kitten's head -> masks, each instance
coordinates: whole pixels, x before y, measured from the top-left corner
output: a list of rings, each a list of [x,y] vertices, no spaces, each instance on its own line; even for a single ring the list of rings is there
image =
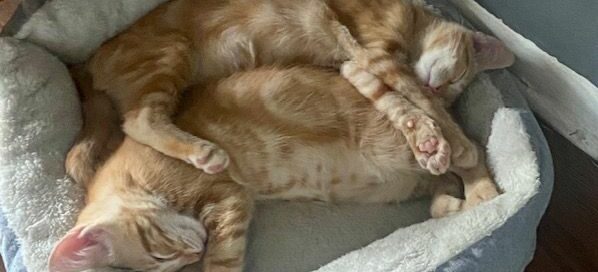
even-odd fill
[[[131,271],[141,271],[172,272],[180,270],[184,266],[199,261],[202,256],[206,234],[202,224],[191,218],[171,211],[155,212],[148,214],[138,214],[120,210],[118,215],[102,222],[85,225],[78,225],[63,237],[54,248],[49,261],[49,272],[64,272],[81,271],[93,268],[111,267]]]
[[[479,32],[475,32],[455,23],[443,21],[429,27],[422,42],[421,53],[415,65],[415,72],[424,85],[432,92],[443,97],[450,103],[459,95],[478,73],[486,70],[504,68],[512,65],[515,59],[513,54],[508,50],[502,42],[495,38]]]

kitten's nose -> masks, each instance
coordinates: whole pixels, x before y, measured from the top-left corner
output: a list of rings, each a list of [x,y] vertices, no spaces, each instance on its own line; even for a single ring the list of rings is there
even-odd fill
[[[424,85],[424,86],[434,93],[438,93],[439,92],[439,88],[432,86],[428,83],[427,83],[425,84]]]

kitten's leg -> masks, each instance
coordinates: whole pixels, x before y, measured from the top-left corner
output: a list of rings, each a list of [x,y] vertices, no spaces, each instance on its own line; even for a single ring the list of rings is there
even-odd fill
[[[224,170],[230,162],[227,153],[213,143],[194,136],[180,129],[172,123],[171,117],[175,112],[181,92],[189,86],[193,71],[192,43],[184,36],[171,31],[167,33],[137,30],[125,33],[103,46],[88,64],[93,77],[94,86],[107,92],[113,99],[124,116],[123,130],[132,138],[169,156],[183,160],[211,174]]]
[[[406,138],[409,145],[417,161],[423,168],[428,169],[431,173],[436,175],[445,173],[450,164],[450,158],[451,150],[449,145],[435,121],[428,116],[425,112],[416,107],[397,92],[390,91],[380,79],[366,71],[359,68],[351,62],[347,62],[341,66],[341,74],[363,95],[373,101],[374,106],[377,110],[386,114],[395,127],[401,131]]]
[[[241,186],[231,181],[230,183],[214,184],[211,188],[206,201],[200,201],[197,206],[201,207],[200,219],[208,231],[208,238],[206,255],[203,260],[203,272],[239,272],[243,270],[246,240],[246,235],[251,216],[253,205],[253,200]]]
[[[460,185],[460,180],[456,176],[449,174],[441,177],[443,180],[433,180],[430,185],[432,200],[430,210],[431,216],[434,218],[438,218],[448,216],[457,213],[463,209],[464,199],[459,198],[462,194],[462,189]]]
[[[476,145],[476,148],[479,148],[478,153],[480,154],[478,163],[474,167],[465,169],[465,168],[453,166],[449,170],[460,176],[463,182],[464,186],[465,201],[463,204],[463,209],[469,209],[475,207],[481,203],[492,199],[499,195],[497,187],[492,178],[490,173],[487,168],[485,160],[484,151]]]
[[[389,53],[382,49],[368,48],[364,48],[355,40],[346,27],[336,21],[332,21],[332,27],[339,43],[348,53],[359,68],[364,69],[381,79],[385,84],[389,86],[400,95],[396,98],[409,101],[422,110],[436,121],[450,144],[452,149],[451,161],[454,165],[466,168],[474,167],[478,160],[477,150],[474,143],[470,141],[453,119],[439,99],[435,97],[427,97],[409,66],[405,64],[399,64]],[[378,97],[369,97],[373,99]]]
[[[70,149],[65,162],[65,168],[70,177],[79,184],[86,187],[94,175],[96,170],[115,149],[122,140],[122,133],[120,129],[120,120],[109,99],[104,93],[93,90],[90,76],[85,72],[83,68],[73,68],[71,72],[82,98],[82,105],[84,121],[83,126],[72,148]]]

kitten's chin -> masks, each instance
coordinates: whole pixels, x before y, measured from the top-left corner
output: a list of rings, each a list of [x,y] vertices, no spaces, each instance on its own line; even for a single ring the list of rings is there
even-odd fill
[[[439,96],[443,96],[443,95],[445,92],[444,88],[433,88],[428,86],[424,86],[424,89],[431,95]]]
[[[432,94],[436,96],[441,96],[442,98],[446,92],[447,91],[443,88],[434,88],[428,87],[428,88]]]

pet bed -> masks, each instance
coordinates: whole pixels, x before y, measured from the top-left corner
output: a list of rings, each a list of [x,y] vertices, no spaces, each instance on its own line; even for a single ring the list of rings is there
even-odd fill
[[[318,271],[322,272],[343,271],[402,271],[522,271],[532,258],[535,247],[536,228],[548,202],[553,180],[551,156],[540,128],[519,92],[524,87],[515,76],[504,70],[481,74],[471,85],[454,107],[459,120],[469,135],[485,145],[488,153],[488,162],[498,184],[504,193],[495,199],[471,210],[441,219],[430,219],[428,215],[429,200],[417,200],[395,205],[334,205],[310,203],[268,202],[259,203],[249,237],[246,271]],[[0,252],[4,258],[8,272],[26,271],[37,272],[47,271],[46,260],[54,243],[71,227],[82,204],[84,191],[68,179],[63,168],[64,157],[81,125],[80,107],[75,89],[64,63],[81,62],[104,41],[164,0],[93,1],[53,0],[46,3],[19,27],[11,27],[10,37],[0,38],[0,213]],[[434,1],[434,5],[442,10],[443,14],[461,22],[466,22],[446,1]]]

